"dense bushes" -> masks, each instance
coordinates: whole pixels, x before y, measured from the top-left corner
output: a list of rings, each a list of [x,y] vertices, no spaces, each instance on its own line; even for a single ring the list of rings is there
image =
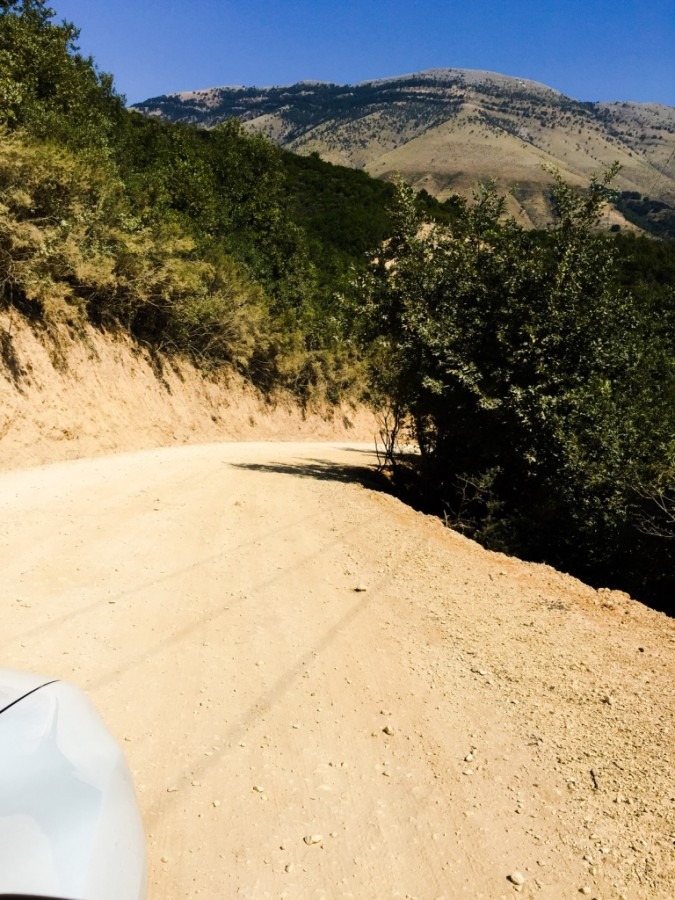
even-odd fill
[[[111,134],[123,113],[122,100],[114,90],[111,76],[99,72],[91,59],[82,57],[77,48],[78,29],[70,23],[57,24],[53,21],[54,13],[42,0],[3,0],[0,4],[0,123],[13,129],[21,127],[40,139],[49,139],[79,150],[106,149]]]
[[[344,315],[330,318],[331,297],[349,281],[353,267],[365,266],[364,247],[375,248],[383,229],[368,234],[370,219],[362,226],[358,250],[346,244],[349,230],[326,227],[336,202],[351,212],[360,208],[356,191],[340,198],[342,177],[333,175],[329,197],[315,216],[305,215],[312,187],[277,148],[260,136],[249,136],[235,120],[209,132],[157,122],[126,111],[110,80],[76,50],[77,29],[66,23],[54,24],[52,11],[40,0],[8,0],[0,4],[0,186],[1,302],[10,303],[35,318],[81,320],[128,329],[133,336],[161,348],[190,354],[205,365],[233,364],[267,390],[281,385],[294,389],[303,400],[340,397],[360,388],[358,363],[345,338],[351,324]]]
[[[400,185],[395,230],[367,285],[372,336],[379,345],[377,378],[394,405],[393,422],[408,418],[421,455],[411,462],[393,458],[398,479],[426,495],[425,502],[459,528],[492,547],[546,561],[594,580],[630,587],[648,597],[655,581],[673,588],[672,542],[646,533],[672,533],[672,500],[675,483],[675,331],[658,334],[651,320],[656,311],[618,285],[614,242],[593,230],[606,195],[611,172],[580,196],[558,179],[555,190],[559,221],[547,235],[530,234],[503,216],[503,201],[488,189],[451,226],[422,227],[410,189]]]
[[[88,320],[109,326],[122,326],[139,339],[150,340],[159,347],[172,347],[215,362],[235,362],[244,367],[253,350],[266,310],[263,291],[245,278],[230,258],[222,255],[215,261],[193,255],[194,241],[172,224],[142,225],[130,209],[124,189],[113,167],[105,168],[47,144],[28,144],[17,135],[0,134],[0,264],[3,274],[2,297],[33,319],[76,323]]]
[[[232,362],[264,388],[286,385],[304,399],[336,398],[364,389],[354,334],[354,304],[336,304],[389,229],[390,186],[352,170],[282,152],[263,137],[249,135],[237,120],[229,121],[211,131],[161,122],[125,110],[111,80],[76,50],[77,29],[67,23],[55,24],[52,11],[40,0],[6,0],[0,3],[0,137],[6,164],[6,210],[2,224],[7,272],[0,298],[38,316],[85,316],[98,323],[126,327],[136,338],[191,354],[206,365]],[[427,196],[423,204],[441,216],[448,211]],[[23,183],[27,200],[21,207],[19,186]]]

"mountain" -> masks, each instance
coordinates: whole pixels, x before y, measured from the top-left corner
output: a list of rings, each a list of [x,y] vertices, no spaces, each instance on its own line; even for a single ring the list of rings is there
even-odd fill
[[[494,180],[503,192],[511,190],[510,209],[535,226],[549,221],[548,166],[556,167],[570,183],[586,184],[590,175],[617,159],[623,167],[614,186],[625,195],[619,205],[626,216],[642,225],[671,219],[675,237],[675,108],[651,103],[612,102],[600,103],[580,102],[537,82],[477,70],[437,69],[349,86],[310,81],[278,87],[223,87],[154,97],[132,107],[147,115],[211,128],[231,117],[239,117],[250,130],[263,133],[282,147],[303,154],[316,153],[328,161],[361,169],[386,180],[398,172],[413,185],[443,199],[454,193],[470,195],[479,181]]]

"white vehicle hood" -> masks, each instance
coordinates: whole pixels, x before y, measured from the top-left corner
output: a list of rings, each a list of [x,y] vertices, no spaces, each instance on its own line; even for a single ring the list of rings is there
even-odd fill
[[[50,682],[50,680],[34,674],[5,669],[0,669],[0,713],[28,694]]]
[[[145,860],[144,839],[130,775],[120,749],[87,699],[78,689],[64,682],[0,670],[0,894],[64,898],[71,900],[141,900],[145,895]]]

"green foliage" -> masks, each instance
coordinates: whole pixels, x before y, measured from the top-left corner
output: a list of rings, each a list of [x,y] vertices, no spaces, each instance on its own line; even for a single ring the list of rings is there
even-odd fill
[[[325,255],[328,269],[340,270],[340,264],[351,265],[357,260],[364,260],[366,254],[374,251],[389,231],[391,224],[388,207],[394,199],[392,185],[369,177],[365,172],[327,163],[314,154],[306,157],[284,152],[281,157],[285,171],[284,193],[292,219],[313,238],[313,256],[321,267]]]
[[[234,363],[268,389],[284,383],[307,400],[313,390],[326,396],[342,395],[350,365],[358,379],[353,350],[345,341],[347,319],[331,314],[332,298],[354,264],[365,266],[364,246],[375,247],[383,232],[368,233],[371,221],[360,228],[360,244],[335,249],[321,225],[346,205],[355,217],[359,209],[355,190],[347,200],[342,192],[346,170],[332,182],[325,211],[308,219],[302,199],[311,197],[312,187],[301,177],[290,178],[294,168],[276,147],[261,136],[249,136],[237,121],[229,121],[210,132],[153,121],[124,111],[110,79],[77,52],[77,28],[67,23],[55,24],[53,11],[37,0],[0,3],[0,115],[5,183],[3,215],[3,298],[36,319],[89,319],[103,325],[127,328],[136,338],[198,357],[206,365]],[[346,220],[341,235],[350,233]]]
[[[80,275],[96,292],[112,280],[112,267],[99,248],[104,247],[107,241],[98,226],[101,221],[119,218],[120,184],[108,177],[110,173],[81,162],[66,151],[44,145],[30,145],[16,136],[0,132],[0,267],[3,274],[2,299],[19,307],[33,318],[65,310],[67,303],[75,312],[80,304],[75,285]]]
[[[21,128],[39,138],[61,141],[72,148],[105,148],[113,126],[123,113],[121,99],[115,93],[110,76],[98,72],[92,60],[81,56],[77,51],[78,30],[70,23],[55,24],[52,20],[54,13],[42,0],[18,0],[0,5],[0,124],[12,129]]]
[[[392,398],[398,414],[407,413],[421,452],[416,468],[429,487],[436,509],[459,527],[493,547],[547,561],[591,578],[619,578],[643,588],[650,575],[631,550],[643,540],[637,532],[639,499],[634,487],[641,482],[643,497],[674,468],[675,374],[671,344],[658,340],[639,303],[615,283],[615,244],[594,229],[614,171],[608,172],[580,196],[556,176],[557,224],[543,240],[503,217],[504,203],[491,188],[483,188],[467,211],[450,226],[422,226],[411,190],[400,184],[395,217],[396,227],[367,284],[371,329],[378,345],[379,387]],[[650,555],[665,564],[668,551],[650,546]]]
[[[0,270],[4,273],[0,297],[35,320],[79,322],[90,320],[103,325],[126,328],[132,335],[162,348],[174,348],[216,362],[230,362],[245,370],[265,322],[266,302],[263,292],[243,275],[231,258],[222,254],[212,261],[193,255],[194,241],[174,224],[143,226],[129,207],[122,182],[115,175],[114,168],[86,161],[67,151],[44,144],[32,145],[15,136],[0,135]]]

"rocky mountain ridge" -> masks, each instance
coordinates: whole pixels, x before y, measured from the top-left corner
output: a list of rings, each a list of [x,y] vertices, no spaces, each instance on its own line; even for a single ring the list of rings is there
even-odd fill
[[[627,201],[656,200],[655,217],[675,214],[675,108],[657,104],[624,102],[580,102],[538,82],[477,70],[437,69],[349,86],[307,81],[292,85],[272,87],[224,87],[159,96],[133,106],[146,115],[212,128],[228,118],[239,117],[251,131],[263,133],[282,147],[304,155],[315,152],[328,161],[365,170],[376,177],[391,178],[397,171],[413,185],[443,199],[454,193],[469,195],[479,181],[489,179],[510,195],[511,210],[535,225],[544,224],[550,216],[547,167],[556,167],[568,181],[582,185],[596,172],[617,159],[623,166],[615,187],[629,195]]]

